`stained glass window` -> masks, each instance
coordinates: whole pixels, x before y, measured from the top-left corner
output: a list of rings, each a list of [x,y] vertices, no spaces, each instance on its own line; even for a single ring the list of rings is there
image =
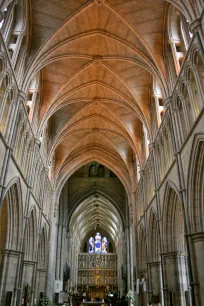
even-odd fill
[[[90,253],[103,254],[107,254],[108,252],[108,241],[107,237],[104,237],[102,238],[100,233],[96,233],[95,238],[95,239],[92,237],[89,238],[88,245],[88,252]]]
[[[100,233],[96,233],[95,240],[95,253],[101,253],[101,237]]]
[[[94,253],[94,239],[95,238],[91,237],[89,239],[89,244],[88,245],[89,249],[89,253]]]
[[[102,242],[102,254],[107,254],[108,250],[108,241],[106,237],[103,237]]]

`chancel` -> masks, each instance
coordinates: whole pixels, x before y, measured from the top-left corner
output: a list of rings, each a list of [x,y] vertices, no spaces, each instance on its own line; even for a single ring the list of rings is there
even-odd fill
[[[204,69],[204,0],[0,0],[0,306],[195,306],[204,306]]]

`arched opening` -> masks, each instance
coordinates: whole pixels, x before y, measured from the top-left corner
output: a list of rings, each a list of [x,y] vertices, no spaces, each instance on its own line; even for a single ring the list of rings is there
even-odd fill
[[[125,286],[121,273],[121,266],[126,266],[126,256],[124,248],[125,240],[129,239],[124,232],[125,217],[127,212],[126,201],[127,196],[124,187],[116,175],[110,176],[110,170],[103,165],[95,162],[92,162],[78,169],[68,180],[64,186],[60,197],[59,216],[58,238],[63,235],[64,227],[60,226],[66,223],[67,233],[67,240],[57,242],[56,267],[56,279],[60,279],[63,274],[63,287],[65,291],[71,291],[78,292],[79,296],[85,295],[92,300],[101,299],[105,299],[108,291],[124,294]],[[63,247],[67,249],[64,259],[62,255]],[[64,272],[64,260],[66,263],[68,274]]]
[[[36,294],[36,300],[39,301],[40,296],[42,296],[46,291],[46,287],[47,267],[47,234],[46,229],[44,226],[41,231],[40,237],[38,245],[37,263],[38,262],[37,270],[36,285],[37,283]]]
[[[149,226],[149,267],[150,273],[151,287],[152,293],[151,300],[155,303],[161,303],[161,289],[162,291],[161,277],[162,277],[161,273],[160,248],[159,233],[158,222],[156,214],[153,209],[152,209],[150,213]]]
[[[189,165],[188,180],[188,201],[187,212],[189,229],[189,233],[191,233],[192,251],[194,255],[194,261],[193,270],[198,282],[199,286],[195,289],[196,301],[198,304],[202,304],[204,300],[203,292],[204,288],[202,280],[204,276],[204,272],[200,267],[204,254],[204,238],[203,233],[204,229],[203,210],[203,201],[204,179],[204,140],[202,136],[198,134],[195,137],[191,153],[191,157]]]
[[[195,73],[198,73],[198,82],[200,86],[200,92],[202,100],[201,107],[202,109],[203,105],[203,101],[204,91],[203,89],[204,85],[204,62],[203,58],[198,50],[196,50],[193,55],[193,59],[192,60],[194,66],[195,64],[196,70],[196,71],[194,70]]]
[[[189,192],[188,211],[189,225],[192,233],[193,232],[198,232],[203,231],[204,227],[204,224],[202,216],[203,214],[203,191],[204,185],[203,187],[204,181],[204,141],[201,139],[200,141],[196,141],[195,145],[194,145],[193,149],[192,160],[191,158],[192,163],[189,169],[193,172],[189,172]]]
[[[147,248],[146,239],[145,230],[143,225],[140,225],[138,235],[137,251],[138,259],[138,277],[139,277],[137,281],[137,291],[139,299],[139,305],[146,305],[148,300],[147,293],[147,259],[146,246]]]
[[[177,305],[181,304],[185,302],[188,303],[190,294],[188,285],[187,270],[187,257],[185,245],[184,230],[184,219],[182,207],[181,200],[177,193],[173,187],[167,185],[166,190],[162,223],[163,225],[163,258],[164,278],[165,286],[170,289],[166,291],[164,296],[166,303],[170,303],[171,300]]]
[[[178,11],[176,7],[172,6],[169,7],[168,16],[168,38],[170,42],[172,55],[173,57],[176,74],[178,75],[182,66],[189,44],[190,36],[188,29],[188,24],[185,18],[180,11]]]
[[[4,279],[4,282],[1,281],[1,294],[0,303],[2,306],[6,305],[6,300],[14,301],[16,297],[15,288],[18,276],[18,269],[19,257],[22,246],[22,228],[23,224],[22,215],[22,204],[19,197],[20,191],[20,186],[14,183],[8,190],[3,200],[2,207],[0,213],[0,280]]]

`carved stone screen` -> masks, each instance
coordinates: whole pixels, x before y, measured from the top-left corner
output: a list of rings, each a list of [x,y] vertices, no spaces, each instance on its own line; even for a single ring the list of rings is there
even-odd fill
[[[112,286],[116,287],[117,285],[117,258],[116,254],[110,253],[112,254],[95,254],[81,253],[80,255],[79,253],[78,264],[78,286],[88,285],[93,286]]]

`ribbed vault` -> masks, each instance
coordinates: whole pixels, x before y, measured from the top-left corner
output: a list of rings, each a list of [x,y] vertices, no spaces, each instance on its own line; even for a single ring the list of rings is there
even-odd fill
[[[115,243],[116,249],[118,241],[121,237],[123,228],[122,220],[118,211],[109,200],[105,197],[100,196],[98,199],[92,196],[81,202],[79,206],[75,210],[72,215],[69,226],[71,236],[75,238],[76,241],[78,241],[78,247],[80,247],[82,242],[88,233],[93,229],[99,227],[107,231]]]
[[[40,101],[38,138],[42,137],[46,128],[49,140],[47,145],[48,153],[48,164],[54,160],[55,167],[54,174],[57,185],[63,181],[65,177],[70,175],[73,167],[80,167],[86,162],[97,160],[115,171],[130,195],[135,191],[134,163],[137,159],[141,163],[145,161],[144,150],[144,137],[148,138],[149,143],[153,140],[151,125],[150,109],[152,96],[152,86],[156,82],[163,99],[168,96],[167,74],[164,62],[164,31],[166,20],[166,14],[169,2],[185,13],[190,21],[194,15],[195,11],[188,9],[184,1],[180,1],[150,0],[129,0],[125,1],[115,0],[104,0],[60,1],[60,5],[53,0],[49,1],[49,5],[44,6],[42,0],[36,0],[31,4],[33,12],[32,21],[32,33],[30,45],[32,51],[29,55],[23,90],[28,91],[33,78],[40,72],[41,78],[41,97]]]
[[[88,0],[80,1],[61,1],[59,7],[55,7],[55,2],[51,0],[45,11],[40,0],[37,0],[32,6],[34,12],[33,19],[33,33],[31,42],[32,50],[28,62],[28,67],[24,84],[26,91],[35,74],[41,71],[42,83],[40,114],[38,138],[41,136],[47,126],[49,135],[48,150],[49,161],[55,160],[55,176],[57,184],[61,179],[71,172],[72,164],[76,167],[83,164],[83,160],[90,161],[97,160],[115,171],[130,195],[134,190],[135,182],[133,161],[137,158],[142,162],[142,140],[144,127],[151,142],[152,136],[150,126],[150,108],[152,79],[156,77],[164,96],[167,95],[166,76],[163,57],[163,30],[165,17],[166,1],[160,0],[134,1],[130,0],[125,2],[107,0],[101,2]],[[46,26],[41,22],[46,19]],[[53,20],[53,9],[56,13]],[[151,20],[148,16],[152,16]]]

